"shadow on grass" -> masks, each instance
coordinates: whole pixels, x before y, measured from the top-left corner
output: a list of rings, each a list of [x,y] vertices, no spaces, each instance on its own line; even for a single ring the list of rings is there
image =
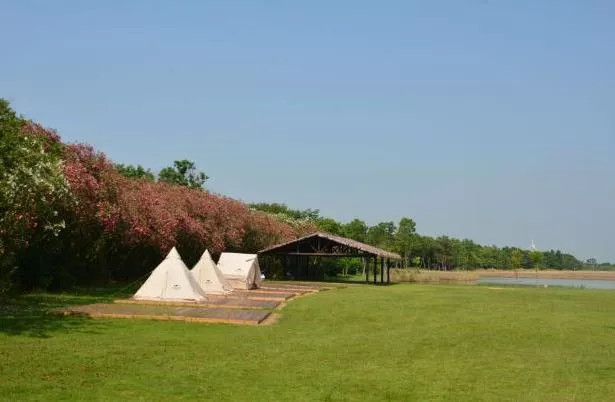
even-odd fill
[[[107,301],[107,299],[88,296],[52,294],[33,294],[31,295],[24,295],[16,298],[0,300],[0,334],[17,335],[41,338],[49,338],[53,333],[74,331],[85,332],[96,334],[100,324],[92,327],[90,319],[86,317],[66,316],[58,315],[53,313],[54,309],[81,304],[88,304],[96,302]]]
[[[52,333],[74,331],[93,333],[98,333],[95,329],[100,328],[101,322],[97,320],[95,326],[90,318],[79,316],[66,316],[54,314],[54,310],[75,305],[112,302],[114,299],[130,297],[142,284],[134,282],[130,284],[118,284],[94,287],[77,287],[66,293],[39,293],[22,295],[14,298],[4,299],[0,298],[0,334],[17,335],[44,338],[50,337]]]
[[[84,296],[104,298],[111,300],[119,298],[126,298],[132,296],[139,288],[142,284],[142,282],[125,285],[126,284],[120,284],[92,287],[77,287],[71,290],[69,294],[77,296]],[[97,300],[98,303],[101,300]]]

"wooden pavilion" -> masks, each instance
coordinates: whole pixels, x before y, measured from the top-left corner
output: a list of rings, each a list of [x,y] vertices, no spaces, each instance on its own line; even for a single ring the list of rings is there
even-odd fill
[[[299,271],[301,259],[305,259],[305,264],[306,270],[309,269],[309,262],[311,257],[327,257],[331,258],[354,257],[366,258],[368,262],[371,260],[372,264],[369,263],[365,270],[366,278],[366,282],[369,283],[369,265],[373,265],[373,283],[377,284],[377,274],[378,260],[380,260],[380,283],[384,283],[385,259],[386,261],[386,284],[390,283],[390,270],[391,260],[401,260],[400,255],[366,244],[350,239],[322,232],[318,232],[290,241],[269,247],[259,252],[258,256],[277,257],[281,258],[285,273],[290,263],[290,259],[294,258],[295,265]]]

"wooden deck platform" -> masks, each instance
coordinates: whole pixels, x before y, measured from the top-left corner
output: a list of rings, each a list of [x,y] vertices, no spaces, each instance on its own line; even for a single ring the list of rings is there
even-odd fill
[[[268,317],[271,311],[266,310],[245,310],[222,308],[185,307],[169,306],[159,306],[135,304],[121,304],[119,303],[107,304],[96,304],[77,306],[56,310],[54,313],[64,315],[80,315],[97,318],[122,318],[183,321],[210,323],[221,323],[251,325],[256,325],[260,323]]]
[[[297,293],[291,292],[270,291],[266,290],[257,289],[251,290],[239,290],[235,289],[228,297],[239,297],[248,298],[248,299],[265,301],[270,300],[282,301],[287,300],[297,295]]]
[[[118,299],[114,300],[114,303],[121,304],[131,304],[163,306],[189,307],[198,308],[218,308],[241,309],[273,309],[277,307],[281,301],[277,300],[256,300],[245,297],[233,297],[222,295],[209,295],[208,300],[201,302],[195,302],[187,301],[183,302],[179,301],[166,301],[123,299]]]
[[[258,291],[273,292],[280,292],[284,293],[286,292],[298,294],[315,293],[320,291],[321,289],[302,287],[296,287],[284,286],[280,287],[273,285],[265,285],[257,289]]]
[[[157,301],[126,299],[120,299],[108,304],[97,304],[74,306],[55,310],[54,313],[64,315],[79,315],[104,318],[123,318],[184,321],[208,323],[222,323],[247,325],[270,324],[277,320],[268,318],[273,311],[278,311],[286,305],[289,300],[295,297],[312,294],[329,288],[322,286],[307,286],[300,284],[294,284],[266,283],[262,288],[251,290],[236,290],[226,295],[207,295],[207,300],[202,302],[178,301]]]

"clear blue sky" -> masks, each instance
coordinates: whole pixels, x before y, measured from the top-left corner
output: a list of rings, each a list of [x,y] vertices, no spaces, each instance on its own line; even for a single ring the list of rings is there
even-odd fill
[[[615,2],[607,0],[303,1],[22,1],[4,2],[0,16],[0,35],[3,39],[0,67],[0,96],[7,98],[20,113],[59,130],[65,140],[91,143],[116,162],[139,164],[157,170],[177,159],[193,159],[211,178],[208,188],[245,201],[282,201],[296,208],[319,208],[322,214],[346,221],[358,216],[371,224],[408,216],[417,220],[419,233],[472,238],[480,243],[528,247],[533,236],[539,249],[559,248],[581,257],[615,261]]]

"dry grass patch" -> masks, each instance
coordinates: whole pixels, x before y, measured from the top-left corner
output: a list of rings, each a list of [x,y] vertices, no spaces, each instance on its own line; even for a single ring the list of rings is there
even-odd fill
[[[425,283],[449,283],[454,282],[467,283],[471,283],[477,280],[480,276],[474,271],[437,271],[427,270],[405,269],[390,269],[391,281],[396,282]]]

